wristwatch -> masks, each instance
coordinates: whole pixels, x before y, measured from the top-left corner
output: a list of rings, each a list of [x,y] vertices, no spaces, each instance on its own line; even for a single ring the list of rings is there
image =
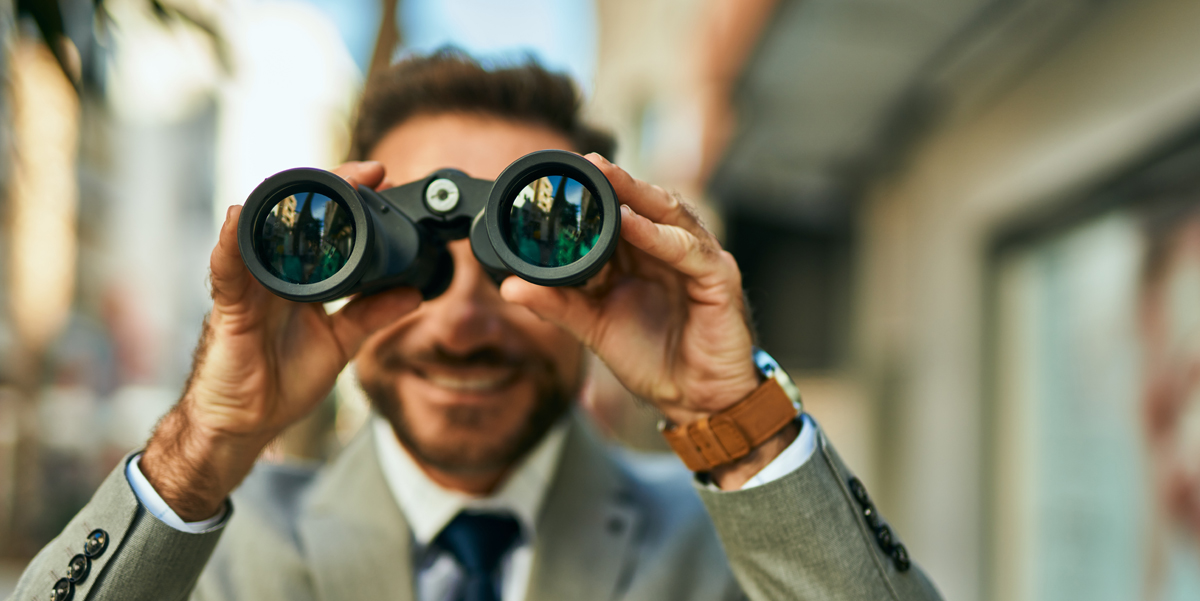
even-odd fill
[[[743,457],[792,422],[802,411],[802,403],[798,388],[774,358],[761,349],[753,347],[753,358],[762,382],[752,393],[735,404],[715,414],[687,424],[672,424],[660,420],[659,428],[667,442],[690,470],[700,472],[733,462]]]

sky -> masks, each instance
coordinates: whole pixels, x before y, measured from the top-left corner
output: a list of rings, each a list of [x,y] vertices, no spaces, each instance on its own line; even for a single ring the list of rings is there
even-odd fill
[[[587,92],[591,91],[596,59],[596,21],[594,4],[589,0],[402,0],[398,16],[401,38],[404,45],[400,52],[428,52],[448,44],[454,44],[478,56],[502,60],[519,59],[530,53],[546,66],[570,72]],[[365,71],[372,53],[380,15],[379,3],[374,0],[304,0],[326,13],[337,27],[351,55],[361,71]]]

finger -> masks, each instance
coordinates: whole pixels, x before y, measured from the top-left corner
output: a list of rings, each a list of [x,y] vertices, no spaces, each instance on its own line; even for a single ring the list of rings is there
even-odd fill
[[[621,232],[622,238],[638,249],[670,266],[686,275],[697,279],[721,273],[725,267],[720,248],[712,240],[698,238],[681,227],[656,223],[636,213],[628,205],[621,205],[622,217]]]
[[[385,167],[377,161],[353,161],[342,164],[331,171],[340,176],[353,186],[365,186],[373,189],[382,184],[385,178]]]
[[[353,356],[366,338],[375,332],[414,310],[422,300],[420,293],[414,288],[400,287],[365,296],[357,297],[348,303],[341,309],[329,316],[334,334],[347,359]]]
[[[659,187],[633,177],[620,167],[612,163],[597,153],[591,153],[585,157],[602,171],[611,184],[620,202],[628,205],[638,213],[658,223],[680,227],[700,238],[709,238],[711,235],[690,208],[676,196]]]
[[[533,284],[515,276],[510,276],[504,280],[500,288],[501,295],[506,301],[527,307],[540,317],[566,330],[588,347],[594,349],[598,340],[597,324],[600,320],[600,311],[593,301],[578,289],[571,287],[544,287]]]
[[[252,278],[240,255],[237,239],[237,227],[242,207],[238,205],[232,205],[227,210],[226,219],[220,230],[218,242],[210,257],[210,277],[213,299],[216,305],[234,305],[243,299],[251,283]]]

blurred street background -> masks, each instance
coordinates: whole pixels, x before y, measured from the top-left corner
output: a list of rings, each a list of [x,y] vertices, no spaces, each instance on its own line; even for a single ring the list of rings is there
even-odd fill
[[[223,213],[270,173],[296,166],[334,167],[347,153],[351,120],[365,80],[396,57],[453,44],[496,64],[531,56],[578,78],[592,120],[618,134],[617,164],[693,200],[739,261],[763,345],[796,378],[807,405],[947,600],[1200,599],[1200,2],[1172,0],[0,0],[0,599],[10,592],[25,562],[66,523],[124,454],[139,447],[179,395],[208,304],[207,263]],[[322,461],[353,436],[369,408],[348,373],[321,409],[280,438],[264,461]],[[581,402],[613,440],[642,450],[664,450],[651,415],[598,364]]]

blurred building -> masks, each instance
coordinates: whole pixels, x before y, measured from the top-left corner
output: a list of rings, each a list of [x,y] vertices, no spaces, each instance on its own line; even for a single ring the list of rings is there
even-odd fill
[[[1138,319],[1143,247],[1155,237],[1142,227],[1147,210],[1162,203],[1196,203],[1194,137],[1200,113],[1200,69],[1194,59],[1200,26],[1199,7],[1184,2],[778,2],[730,91],[737,125],[709,186],[728,216],[734,252],[757,257],[759,242],[738,246],[742,219],[789,225],[770,239],[791,256],[774,255],[771,269],[747,269],[747,288],[762,287],[773,298],[757,317],[784,338],[807,332],[828,350],[792,354],[794,367],[827,369],[864,395],[869,422],[867,480],[894,526],[949,599],[1196,598],[1200,563],[1184,526],[1163,517],[1141,408],[1146,370]]]

